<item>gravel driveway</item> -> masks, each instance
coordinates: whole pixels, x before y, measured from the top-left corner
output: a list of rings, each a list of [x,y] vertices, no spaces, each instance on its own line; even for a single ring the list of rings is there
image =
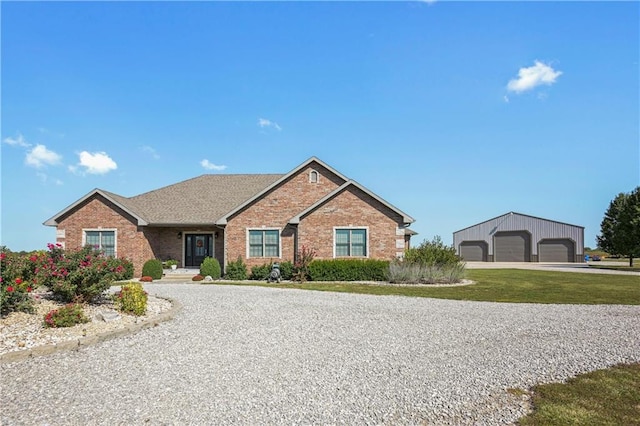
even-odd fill
[[[388,296],[376,296],[268,288],[179,284],[156,284],[147,286],[149,292],[178,299],[185,306],[174,320],[129,336],[74,351],[0,365],[0,416],[2,425],[127,424],[423,424],[506,424],[518,418],[525,410],[506,388],[530,386],[538,382],[563,380],[576,374],[622,362],[640,361],[640,307],[513,304],[456,301]]]

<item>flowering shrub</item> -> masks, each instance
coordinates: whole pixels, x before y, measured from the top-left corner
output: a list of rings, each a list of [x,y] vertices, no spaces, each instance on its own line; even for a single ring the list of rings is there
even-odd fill
[[[20,256],[10,252],[3,248],[0,252],[0,316],[5,316],[12,312],[17,311],[34,313],[33,300],[29,294],[32,290],[32,286],[26,278],[30,275],[31,265]]]
[[[89,322],[89,320],[85,315],[81,304],[71,303],[57,309],[52,310],[45,315],[44,320],[44,325],[46,328],[69,327],[73,326],[77,324]]]
[[[154,279],[150,276],[142,276],[140,279],[141,282],[152,282],[153,280]]]
[[[140,283],[127,283],[122,285],[120,292],[116,293],[114,296],[114,301],[117,307],[120,311],[138,316],[146,314],[148,295],[146,291],[145,291]]]
[[[24,281],[20,278],[16,278],[13,282],[7,282],[6,285],[2,277],[0,277],[1,284],[0,289],[0,315],[5,316],[11,312],[18,311],[30,313],[34,313],[33,299],[28,294],[33,290],[29,283]]]
[[[109,288],[113,281],[127,279],[133,277],[133,265],[130,261],[106,256],[100,251],[90,246],[77,250],[65,250],[58,244],[48,244],[49,252],[31,256],[30,260],[36,264],[34,282],[47,286],[55,295],[64,301],[69,302],[76,300],[84,302],[89,302]]]
[[[29,294],[31,290],[41,286],[46,286],[58,297],[66,302],[77,300],[88,302],[106,290],[113,281],[133,278],[134,266],[129,260],[108,257],[98,250],[89,246],[79,250],[64,250],[60,244],[48,244],[48,251],[37,251],[24,255],[12,252],[4,247],[0,247],[0,312],[2,316],[14,311],[33,312],[33,301]]]

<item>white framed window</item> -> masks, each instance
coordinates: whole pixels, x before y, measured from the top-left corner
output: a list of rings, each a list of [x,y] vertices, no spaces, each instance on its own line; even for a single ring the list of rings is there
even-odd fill
[[[102,250],[105,255],[115,257],[117,252],[116,238],[117,230],[115,229],[83,229],[83,246],[90,245],[97,249]]]
[[[281,249],[280,230],[276,228],[264,228],[260,229],[247,229],[247,258],[280,258]]]
[[[312,183],[318,183],[320,175],[319,174],[316,170],[311,170],[309,173],[309,182]]]
[[[334,257],[368,257],[368,227],[334,227]]]

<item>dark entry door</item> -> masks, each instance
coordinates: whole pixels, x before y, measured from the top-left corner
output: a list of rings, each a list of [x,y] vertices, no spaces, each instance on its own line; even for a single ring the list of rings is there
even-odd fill
[[[185,265],[188,267],[200,267],[205,257],[213,257],[213,236],[209,234],[186,234],[185,253]]]

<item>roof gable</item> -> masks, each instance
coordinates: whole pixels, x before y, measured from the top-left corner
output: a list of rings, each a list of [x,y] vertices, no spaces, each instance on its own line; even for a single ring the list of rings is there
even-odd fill
[[[148,225],[148,222],[139,214],[133,209],[127,198],[96,188],[49,219],[42,224],[48,226],[57,226],[58,224],[57,220],[62,216],[66,214],[94,196],[98,195],[108,200],[137,220],[137,225],[141,226]]]
[[[316,209],[329,200],[348,189],[348,188],[352,186],[357,188],[399,215],[401,216],[405,225],[415,222],[413,218],[375,194],[355,181],[349,180],[342,185],[318,201],[289,220],[289,224],[299,224],[301,219]]]
[[[458,233],[474,227],[479,226],[492,221],[511,215],[516,215],[543,221],[548,222],[556,223],[569,226],[580,228],[584,229],[584,227],[577,225],[570,224],[553,220],[542,218],[525,214],[515,212],[511,211],[504,214],[478,223],[464,228],[454,232],[454,234]]]
[[[341,179],[345,182],[347,182],[348,178],[322,161],[315,157],[311,157],[288,173],[282,176],[264,189],[226,213],[219,218],[216,222],[217,225],[226,225],[229,218],[236,213],[250,205],[267,193],[280,185],[288,179],[307,167],[314,163],[316,163]]]

